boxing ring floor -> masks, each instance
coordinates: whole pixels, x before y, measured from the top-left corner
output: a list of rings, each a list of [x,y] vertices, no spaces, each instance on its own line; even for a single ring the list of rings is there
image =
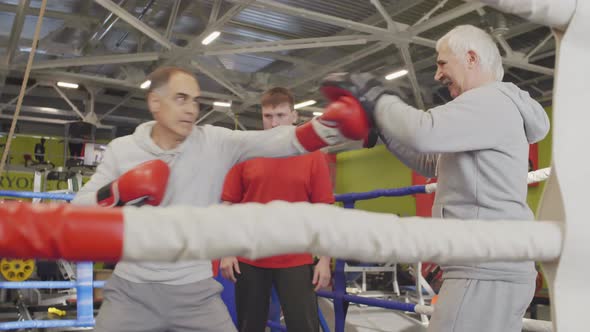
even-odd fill
[[[382,308],[363,306],[352,304],[348,307],[348,312],[345,324],[345,332],[426,332],[427,328],[419,322],[419,315],[390,310]],[[334,331],[334,312],[332,304],[328,299],[322,298],[318,298],[319,304],[331,331]],[[546,306],[538,306],[537,319],[546,321],[550,321],[550,307]],[[528,312],[525,318],[529,318]]]
[[[426,332],[426,327],[405,313],[374,307],[351,305],[349,308],[347,318],[345,325],[345,332]],[[319,298],[318,303],[327,321],[330,331],[334,331],[334,320],[333,307],[331,301],[327,299]],[[61,328],[51,328],[44,331],[49,332],[74,331],[92,331],[95,329],[89,328],[73,328],[69,329]],[[266,331],[271,332],[271,328],[267,328]],[[414,316],[419,320],[418,315]]]
[[[362,306],[351,304],[348,310],[347,319],[345,325],[345,332],[424,332],[428,329],[419,322],[419,316],[415,315],[416,319],[412,319],[408,314],[401,312],[374,307]],[[334,332],[334,319],[333,306],[331,301],[323,298],[319,298],[318,303],[328,323],[329,330]],[[92,331],[95,329],[89,328],[73,328],[69,329],[61,328],[50,328],[45,331],[47,332],[76,331]],[[270,332],[272,328],[267,328],[266,331]]]
[[[348,309],[348,312],[345,324],[344,332],[427,332],[427,327],[421,323],[419,315],[390,310],[382,308],[351,304]],[[334,331],[334,311],[332,303],[329,299],[322,298],[318,298],[318,304],[328,324],[330,331]],[[537,319],[546,321],[550,321],[550,306],[538,306]],[[267,328],[265,332],[271,332],[271,328]],[[530,318],[528,312],[525,318]]]
[[[394,311],[376,307],[369,307],[365,306],[351,305],[348,310],[347,320],[345,326],[345,332],[427,332],[427,328],[418,322],[419,318],[418,315],[414,315],[416,319],[402,312]],[[334,331],[334,320],[333,307],[331,301],[327,299],[320,298],[318,303],[328,323],[330,330]],[[546,306],[540,306],[538,319],[550,321],[550,308]],[[90,328],[74,328],[66,331],[94,331]],[[56,328],[52,329],[47,329],[46,332],[54,332],[65,331],[64,328]],[[272,331],[268,327],[267,332]]]

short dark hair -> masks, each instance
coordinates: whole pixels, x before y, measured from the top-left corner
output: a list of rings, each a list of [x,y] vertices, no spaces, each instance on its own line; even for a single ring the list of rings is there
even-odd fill
[[[293,96],[290,91],[286,88],[282,87],[274,87],[264,92],[261,98],[261,103],[262,107],[268,106],[275,107],[283,103],[288,103],[292,112],[294,109],[294,100]]]
[[[183,73],[189,75],[197,80],[194,74],[190,71],[184,68],[180,67],[168,66],[158,68],[148,75],[147,79],[151,82],[147,92],[148,94],[154,90],[166,85],[169,81],[173,74],[178,73]]]

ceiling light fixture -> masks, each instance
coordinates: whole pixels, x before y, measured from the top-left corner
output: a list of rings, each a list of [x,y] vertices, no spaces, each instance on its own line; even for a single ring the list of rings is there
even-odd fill
[[[202,43],[203,45],[207,45],[214,41],[214,40],[220,36],[220,32],[218,31],[213,31],[213,32],[209,34],[206,38],[203,39]]]
[[[408,74],[408,70],[404,69],[389,74],[385,76],[386,81],[387,80],[391,80],[404,76]]]
[[[76,89],[80,86],[79,85],[74,83],[65,82],[59,81],[58,83],[57,81],[57,86],[65,88]]]
[[[151,81],[149,80],[147,80],[143,82],[140,86],[141,89],[148,89],[151,85]]]
[[[297,109],[309,106],[316,104],[316,101],[314,100],[308,100],[294,105],[294,109]]]
[[[213,104],[214,106],[225,107],[231,107],[231,102],[224,102],[218,101],[214,101]]]

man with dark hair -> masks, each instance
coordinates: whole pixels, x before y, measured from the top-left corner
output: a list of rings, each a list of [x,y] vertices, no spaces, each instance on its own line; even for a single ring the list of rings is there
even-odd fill
[[[312,268],[313,260],[311,254],[290,254],[254,260],[232,257],[226,257],[221,260],[220,268],[223,276],[236,283],[235,291],[238,326],[239,332],[255,332],[264,331],[268,317],[271,288],[275,285],[289,331],[319,331],[318,305],[315,290],[328,285],[331,275],[329,257],[320,257],[316,266]],[[247,161],[237,165],[227,174],[222,195],[222,201],[232,204],[252,202],[265,203],[276,200],[333,204],[334,200],[333,192],[327,160],[322,152],[318,151],[310,154],[282,159],[260,158]],[[286,88],[276,87],[265,92],[261,97],[263,127],[266,131],[279,126],[293,126],[297,119],[297,112],[294,108],[293,96]]]
[[[139,125],[133,134],[115,139],[108,145],[101,163],[90,180],[77,194],[73,203],[113,207],[139,202],[147,204],[164,206],[185,205],[205,207],[219,202],[225,175],[234,164],[256,157],[282,157],[305,153],[342,140],[363,138],[368,133],[368,122],[358,103],[348,104],[349,98],[328,106],[324,119],[295,128],[286,126],[266,131],[233,131],[220,127],[195,125],[199,112],[200,87],[192,72],[176,67],[159,68],[148,77],[152,84],[147,93],[147,105],[155,120]],[[142,262],[119,262],[104,290],[104,301],[97,318],[95,331],[104,332],[126,331],[182,332],[195,331],[215,331],[224,332],[236,330],[219,295],[223,287],[212,278],[211,261],[191,261],[172,263]],[[162,220],[162,234],[170,231]],[[329,121],[331,127],[326,126],[319,121]],[[351,114],[350,107],[357,108]],[[347,111],[340,115],[340,109]],[[89,241],[93,235],[88,233]]]

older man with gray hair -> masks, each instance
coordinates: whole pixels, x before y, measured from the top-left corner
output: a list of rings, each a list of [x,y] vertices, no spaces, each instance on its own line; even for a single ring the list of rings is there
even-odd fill
[[[389,150],[409,167],[427,177],[438,177],[437,193],[432,212],[437,218],[497,220],[533,220],[534,216],[526,201],[529,144],[542,140],[549,131],[549,120],[543,108],[525,92],[512,83],[501,82],[504,73],[500,53],[492,38],[484,31],[474,26],[462,25],[451,30],[437,42],[437,71],[434,78],[447,87],[453,100],[445,104],[424,111],[410,106],[368,74],[338,74],[327,77],[322,84],[322,91],[328,99],[333,100],[345,95],[357,98],[373,122],[375,129]],[[523,316],[534,294],[536,274],[534,262],[496,262],[478,264],[443,266],[444,280],[428,331],[479,332],[521,332]]]

